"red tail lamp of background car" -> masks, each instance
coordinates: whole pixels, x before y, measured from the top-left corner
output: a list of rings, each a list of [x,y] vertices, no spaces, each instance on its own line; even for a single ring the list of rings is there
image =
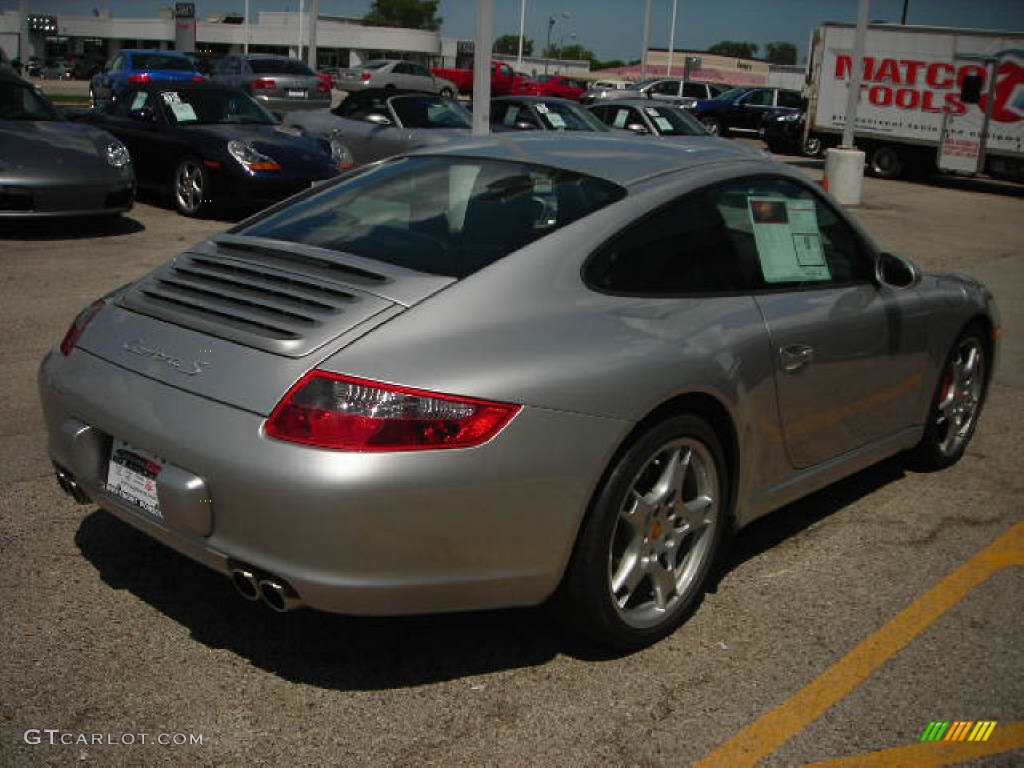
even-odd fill
[[[497,434],[521,410],[519,405],[447,395],[401,387],[315,370],[307,374],[295,384],[273,411],[266,425],[266,434],[277,439],[328,448],[361,451],[403,451],[470,447],[485,443]]]

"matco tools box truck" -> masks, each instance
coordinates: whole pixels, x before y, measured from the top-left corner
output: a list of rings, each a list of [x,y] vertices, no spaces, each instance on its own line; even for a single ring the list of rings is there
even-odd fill
[[[855,121],[855,145],[866,152],[869,171],[882,178],[895,178],[907,173],[941,170],[971,174],[980,172],[1024,182],[1024,33],[874,24],[867,31],[860,98]],[[811,39],[810,85],[806,132],[821,139],[824,147],[839,144],[845,121],[848,89],[853,68],[854,24],[827,23],[814,32]]]

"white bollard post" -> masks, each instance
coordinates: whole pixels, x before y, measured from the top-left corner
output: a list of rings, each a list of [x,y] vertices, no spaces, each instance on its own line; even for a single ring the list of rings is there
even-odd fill
[[[825,174],[825,182],[823,186],[843,205],[859,205],[861,201],[862,186],[865,155],[863,151],[852,148],[829,148],[826,153]]]

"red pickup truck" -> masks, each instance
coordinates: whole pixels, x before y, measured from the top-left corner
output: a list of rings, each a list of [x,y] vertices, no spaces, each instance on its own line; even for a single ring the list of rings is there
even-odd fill
[[[491,92],[492,96],[504,95],[515,92],[521,88],[521,84],[526,82],[526,78],[516,75],[512,68],[504,62],[491,62]],[[466,69],[435,67],[430,70],[435,76],[446,79],[455,84],[460,94],[472,94],[473,86],[473,67]]]

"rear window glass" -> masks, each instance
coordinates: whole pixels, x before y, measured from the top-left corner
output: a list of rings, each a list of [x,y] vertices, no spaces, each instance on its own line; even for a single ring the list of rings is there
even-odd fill
[[[400,159],[378,166],[239,229],[235,233],[338,250],[427,273],[463,278],[516,250],[625,196],[625,190],[611,182],[567,171],[523,163],[460,157],[414,157]]]
[[[131,60],[131,68],[143,70],[179,70],[190,71],[194,70],[192,63],[185,57],[176,55],[160,54],[133,54]]]
[[[250,66],[254,74],[270,74],[275,73],[279,74],[302,75],[308,76],[313,74],[309,67],[300,61],[285,58],[275,59],[261,59],[250,59]]]

